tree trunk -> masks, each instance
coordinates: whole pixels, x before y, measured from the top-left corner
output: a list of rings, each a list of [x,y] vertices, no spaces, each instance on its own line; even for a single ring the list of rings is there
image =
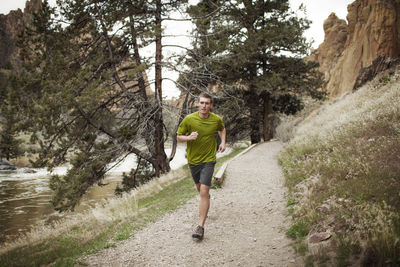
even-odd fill
[[[258,117],[258,110],[256,109],[251,109],[250,111],[251,115],[250,122],[251,131],[250,135],[251,143],[254,144],[259,143],[261,140],[260,133],[259,120],[257,119]]]
[[[169,158],[169,162],[172,161],[176,153],[177,145],[177,135],[176,133],[180,124],[184,118],[186,114],[187,102],[188,104],[189,96],[190,96],[189,91],[186,94],[185,99],[183,103],[182,107],[178,121],[176,128],[176,130],[173,135],[173,143],[171,153]]]
[[[250,135],[251,143],[253,144],[261,142],[260,129],[259,110],[258,97],[251,85],[250,88],[249,93],[246,100],[248,106],[250,110],[250,131],[251,129]]]
[[[162,5],[161,0],[157,0],[156,5],[156,51],[155,74],[155,98],[158,105],[158,110],[154,116],[155,126],[155,155],[157,163],[155,167],[155,172],[157,176],[170,170],[169,161],[165,152],[164,147],[164,143],[163,128],[164,128],[162,112],[163,112],[162,97],[162,66],[161,68],[162,60],[162,44],[161,35],[162,29],[161,24],[162,20],[161,16],[162,10]]]
[[[142,114],[148,114],[151,107],[148,102],[148,98],[146,90],[146,84],[143,72],[139,72],[137,78],[138,79],[139,95],[140,101],[133,100],[138,111]],[[154,132],[153,123],[146,125],[145,135],[143,133],[143,138],[145,139],[147,147],[152,157],[157,154],[155,152],[154,137]],[[142,63],[141,57],[139,51],[139,45],[138,45],[134,21],[134,20],[131,16],[131,26],[132,42],[136,67],[140,66]],[[154,162],[158,159],[154,158]],[[155,169],[155,164],[152,163]]]
[[[272,105],[271,98],[269,93],[267,93],[263,95],[263,136],[264,141],[268,141],[272,139],[273,135],[272,130],[272,122],[269,117],[269,116],[272,112]]]
[[[136,65],[136,67],[140,66],[142,64],[141,59],[139,52],[139,48],[137,40],[136,32],[134,23],[135,23],[133,18],[131,17],[130,16],[131,24],[132,43],[134,50],[134,57]],[[145,80],[143,74],[143,72],[139,72],[138,75],[138,85],[140,92],[140,96],[144,102],[147,102],[146,87]]]

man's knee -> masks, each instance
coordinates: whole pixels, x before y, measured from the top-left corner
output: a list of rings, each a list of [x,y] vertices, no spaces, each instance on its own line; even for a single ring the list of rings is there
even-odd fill
[[[203,185],[201,185],[200,188],[200,197],[203,197],[208,198],[209,196],[209,186]]]

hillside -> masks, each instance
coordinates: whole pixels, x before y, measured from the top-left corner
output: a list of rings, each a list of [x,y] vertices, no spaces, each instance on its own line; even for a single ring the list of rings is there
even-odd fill
[[[344,266],[399,266],[400,258],[400,177],[400,67],[396,66],[389,70],[381,73],[372,81],[368,83],[355,92],[350,93],[333,103],[324,105],[310,114],[306,119],[297,126],[294,137],[280,158],[290,193],[289,208],[295,222],[290,230],[297,243],[298,248],[307,248],[308,262],[315,265]],[[332,236],[328,241],[313,243],[312,237],[316,234]]]

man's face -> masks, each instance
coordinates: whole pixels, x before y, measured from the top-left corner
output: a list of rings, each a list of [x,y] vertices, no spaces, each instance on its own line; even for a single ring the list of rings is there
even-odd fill
[[[212,107],[211,99],[203,97],[200,97],[198,102],[199,112],[200,114],[209,116],[208,115]]]

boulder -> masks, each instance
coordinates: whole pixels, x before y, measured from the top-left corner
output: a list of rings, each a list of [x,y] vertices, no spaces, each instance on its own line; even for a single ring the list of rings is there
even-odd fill
[[[23,172],[29,174],[35,173],[38,172],[32,169],[27,168],[23,170]]]
[[[327,232],[323,232],[319,233],[316,233],[310,236],[309,241],[311,243],[317,243],[327,240],[331,237],[331,234]]]
[[[6,160],[0,160],[0,170],[16,170],[16,167]]]
[[[356,90],[367,82],[372,80],[380,73],[384,71],[400,64],[400,58],[394,59],[388,58],[384,55],[382,54],[374,60],[372,64],[368,67],[364,68],[361,69],[359,74],[354,85],[353,90],[354,91]]]

